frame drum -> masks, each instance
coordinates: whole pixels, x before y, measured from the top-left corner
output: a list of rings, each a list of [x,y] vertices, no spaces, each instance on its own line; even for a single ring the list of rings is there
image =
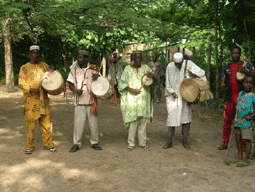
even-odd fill
[[[108,79],[102,76],[99,76],[97,80],[92,82],[91,85],[91,92],[95,95],[96,95],[97,98],[104,101],[110,99],[113,95],[113,93],[111,85],[108,80]]]
[[[153,84],[153,78],[149,78],[147,75],[143,75],[142,80],[142,84],[146,85],[144,86],[149,86]]]
[[[58,95],[64,91],[65,91],[65,83],[60,72],[56,70],[52,71],[49,71],[45,72],[43,76],[41,81],[41,85],[44,90],[51,95]]]
[[[186,101],[191,103],[197,100],[200,93],[200,92],[199,88],[196,82],[192,79],[184,79],[182,83],[181,82],[180,91],[181,95]]]

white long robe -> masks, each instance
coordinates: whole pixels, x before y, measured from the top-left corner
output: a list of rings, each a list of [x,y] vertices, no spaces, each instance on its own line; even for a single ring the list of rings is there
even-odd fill
[[[184,60],[182,66],[180,70],[175,66],[174,62],[169,63],[166,70],[166,87],[165,89],[166,103],[168,114],[167,122],[167,126],[179,126],[182,124],[190,123],[192,118],[192,114],[191,107],[187,105],[187,101],[183,99],[180,93],[180,86],[184,78],[184,71],[186,63],[186,60]],[[206,81],[205,72],[205,71],[200,68],[194,63],[192,61],[188,60],[186,69],[191,71],[194,75],[195,74],[203,80]],[[174,98],[172,95],[173,91],[174,92],[178,95],[178,98]],[[188,72],[186,72],[186,77],[188,77]]]

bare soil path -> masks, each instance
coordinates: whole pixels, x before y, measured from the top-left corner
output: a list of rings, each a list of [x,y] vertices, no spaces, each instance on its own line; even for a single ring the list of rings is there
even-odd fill
[[[109,110],[109,102],[99,102],[99,113],[98,118],[100,138],[100,144],[103,150],[97,151],[90,148],[89,140],[90,134],[88,124],[85,130],[82,149],[75,153],[68,152],[72,146],[73,124],[73,108],[70,91],[67,100],[62,96],[51,96],[51,105],[54,133],[54,139],[57,149],[57,153],[52,153],[45,149],[42,144],[40,133],[37,126],[35,137],[36,148],[32,155],[24,154],[26,137],[25,132],[25,119],[23,115],[23,96],[21,90],[17,89],[16,93],[6,93],[3,86],[0,86],[0,147],[1,151],[0,160],[0,191],[9,192],[29,192],[33,191],[40,192],[53,192],[64,191],[68,192],[79,191],[118,191],[129,192],[158,191],[162,192],[171,191],[255,191],[255,161],[251,161],[251,165],[243,168],[238,168],[234,165],[227,166],[222,163],[227,151],[216,150],[222,140],[222,110],[216,109],[200,108],[201,113],[205,118],[199,118],[197,106],[193,106],[193,119],[189,141],[191,149],[187,150],[180,144],[181,134],[181,128],[176,128],[176,135],[173,141],[174,147],[166,150],[161,148],[166,143],[167,136],[166,119],[167,115],[165,101],[154,105],[154,115],[153,122],[147,126],[147,137],[151,150],[136,148],[130,152],[127,148],[127,131],[123,125],[120,107],[114,107],[111,99],[111,110]],[[235,143],[233,142],[229,159],[236,157]]]

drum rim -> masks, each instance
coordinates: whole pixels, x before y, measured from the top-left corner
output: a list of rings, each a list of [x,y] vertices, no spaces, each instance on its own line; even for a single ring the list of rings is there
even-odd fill
[[[154,81],[153,78],[148,77],[145,73],[142,77],[141,82],[142,80],[142,85],[144,83],[143,80],[143,79],[146,75],[147,78],[152,80],[152,82],[148,85],[145,83],[145,86],[148,86],[152,85]]]
[[[99,97],[103,97],[106,93],[108,93],[109,89],[111,89],[111,85],[109,81],[106,77],[100,76],[97,78],[101,78],[107,81],[104,81],[109,83],[109,88],[108,86],[107,92],[104,93],[105,94],[100,94],[99,96],[99,94],[94,92],[93,89],[93,84],[97,81],[92,81],[91,86],[91,92],[96,96],[99,98]]]
[[[60,72],[56,70],[52,71],[47,71],[43,74],[42,78],[41,83],[42,88],[47,91],[52,91],[50,92],[55,91],[61,88],[64,82],[64,80]],[[53,89],[45,88],[45,86],[43,82],[45,74],[47,74],[48,73],[55,73],[59,75],[60,78],[61,76],[60,80],[61,82],[59,87],[58,85],[58,87]]]
[[[197,100],[195,99],[199,96],[200,92],[199,87],[195,81],[193,81],[193,79],[186,78],[188,79],[184,79],[180,86],[180,93],[183,99],[187,101],[188,102],[193,102]],[[190,100],[185,98],[185,94],[184,97],[182,93],[183,91],[183,87],[182,89],[183,82],[186,80],[193,82],[197,91],[197,93],[193,100],[192,101]]]

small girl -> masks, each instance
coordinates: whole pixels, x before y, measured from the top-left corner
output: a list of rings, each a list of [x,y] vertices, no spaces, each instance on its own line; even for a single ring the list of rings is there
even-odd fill
[[[241,91],[238,96],[236,109],[236,113],[234,121],[235,133],[235,137],[237,145],[238,155],[237,163],[237,167],[241,167],[249,165],[249,159],[251,151],[252,145],[251,146],[251,141],[253,138],[253,130],[255,126],[254,121],[255,113],[254,109],[255,101],[255,93],[252,92],[252,88],[254,87],[254,78],[250,76],[246,76],[244,79],[243,84],[244,91]],[[246,155],[244,159],[243,158],[242,146],[241,141],[241,137],[245,140],[246,144]]]

